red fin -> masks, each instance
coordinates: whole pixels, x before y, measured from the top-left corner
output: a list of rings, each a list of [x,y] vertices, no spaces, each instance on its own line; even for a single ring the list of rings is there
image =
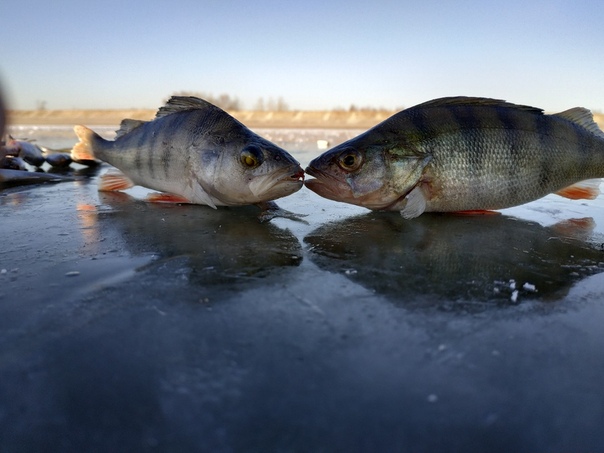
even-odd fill
[[[488,210],[468,210],[464,211],[457,211],[452,214],[458,215],[465,216],[488,215],[500,215],[500,212]]]
[[[150,193],[145,199],[150,202],[161,203],[184,203],[188,204],[192,202],[191,201],[179,195],[167,193]]]
[[[570,219],[556,223],[552,228],[557,233],[563,236],[569,236],[573,237],[590,234],[594,230],[596,223],[590,216],[585,218],[575,219]]]
[[[579,182],[563,189],[555,193],[561,196],[567,198],[575,200],[580,199],[589,199],[593,200],[598,196],[600,192],[599,188],[600,184],[600,179],[592,179]]]
[[[114,191],[125,190],[134,186],[135,185],[128,177],[123,174],[107,173],[102,175],[99,183],[98,191]]]

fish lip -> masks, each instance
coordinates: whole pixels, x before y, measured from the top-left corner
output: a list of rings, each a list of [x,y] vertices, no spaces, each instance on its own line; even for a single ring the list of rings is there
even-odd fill
[[[275,173],[270,173],[257,176],[250,180],[250,189],[254,196],[263,196],[273,191],[284,191],[290,194],[300,190],[304,184],[304,173],[301,167],[297,164],[280,169]]]
[[[311,166],[308,166],[305,171],[309,175],[313,177],[304,181],[305,187],[323,197],[329,199],[336,201],[342,201],[342,195],[351,189],[347,184],[340,179]]]
[[[304,183],[305,174],[303,169],[297,164],[291,167],[282,173],[284,174],[277,178],[277,181],[280,182]]]
[[[328,179],[326,180],[332,179],[338,181],[337,178],[336,178],[329,174],[325,173],[318,169],[309,166],[303,171],[307,174],[313,177],[315,181],[322,179]],[[308,181],[312,181],[314,180],[310,180]]]
[[[318,169],[311,166],[309,166],[305,169],[305,173],[314,178],[306,180],[305,179],[304,183],[308,188],[309,184],[313,185],[320,184],[328,186],[327,181],[331,181],[337,185],[346,184],[342,180],[328,173],[326,173]]]
[[[301,182],[303,183],[305,179],[305,174],[304,170],[300,167],[298,165],[298,169],[290,175],[289,177],[297,182]]]

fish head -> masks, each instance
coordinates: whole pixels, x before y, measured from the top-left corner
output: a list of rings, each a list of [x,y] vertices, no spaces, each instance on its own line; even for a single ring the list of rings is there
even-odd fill
[[[360,140],[351,139],[314,159],[306,169],[306,173],[314,178],[305,181],[306,187],[323,197],[336,201],[345,202],[375,210],[394,210],[399,203],[421,180],[425,166],[430,160],[417,154],[414,150],[391,146],[387,143],[382,144],[377,140],[365,144]]]
[[[258,136],[254,136],[250,139],[243,141],[237,141],[227,146],[220,154],[218,166],[213,173],[211,188],[206,189],[211,195],[227,205],[238,205],[253,204],[273,200],[287,196],[301,189],[304,181],[304,172],[300,165],[289,153],[272,143]]]

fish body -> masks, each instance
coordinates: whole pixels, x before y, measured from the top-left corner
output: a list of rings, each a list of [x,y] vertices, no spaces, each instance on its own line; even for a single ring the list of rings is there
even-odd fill
[[[597,126],[588,110],[576,108],[548,116],[540,109],[487,98],[454,97],[438,99],[401,111],[368,131],[330,150],[310,162],[306,172],[317,179],[306,180],[306,186],[320,195],[333,200],[346,202],[377,210],[396,210],[405,218],[414,218],[425,212],[478,211],[501,209],[526,203],[555,192],[570,198],[596,198],[599,182],[592,179],[604,177],[604,134]]]
[[[45,158],[43,154],[41,149],[36,145],[25,140],[18,140],[13,138],[9,136],[9,140],[7,142],[7,147],[15,149],[18,149],[19,153],[18,155],[27,163],[36,167],[40,167],[45,163]]]
[[[65,168],[69,167],[72,161],[70,153],[62,153],[56,152],[58,153],[47,153],[45,156],[46,161],[51,167],[58,168]]]
[[[0,189],[4,185],[8,186],[15,185],[35,184],[48,183],[52,183],[77,180],[74,177],[50,174],[43,172],[36,172],[13,169],[8,169],[0,168]]]
[[[122,190],[135,184],[166,193],[161,201],[177,201],[207,205],[212,207],[256,204],[286,196],[300,189],[303,185],[304,173],[298,162],[284,150],[254,133],[241,123],[216,106],[198,98],[174,96],[159,110],[155,119],[147,122],[132,120],[123,121],[114,141],[105,140],[85,126],[76,126],[75,131],[81,141],[71,150],[74,161],[97,159],[108,163],[120,170],[125,176],[109,176],[99,185],[99,190]]]
[[[5,169],[27,171],[27,167],[24,160],[17,156],[6,155],[0,159],[0,168]]]
[[[18,147],[13,144],[9,145],[7,144],[9,143],[0,142],[0,159],[5,157],[8,156],[14,157],[18,157],[20,151]]]

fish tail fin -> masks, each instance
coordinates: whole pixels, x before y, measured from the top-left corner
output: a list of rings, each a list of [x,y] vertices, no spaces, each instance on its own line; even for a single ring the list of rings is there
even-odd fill
[[[72,159],[76,161],[96,160],[94,149],[98,147],[100,143],[106,141],[96,133],[87,127],[81,125],[77,125],[73,129],[80,141],[74,146],[71,152]]]
[[[599,189],[601,181],[600,179],[591,179],[587,180],[584,180],[556,192],[556,194],[561,196],[567,198],[575,200],[580,199],[595,199],[600,193],[600,189]]]

